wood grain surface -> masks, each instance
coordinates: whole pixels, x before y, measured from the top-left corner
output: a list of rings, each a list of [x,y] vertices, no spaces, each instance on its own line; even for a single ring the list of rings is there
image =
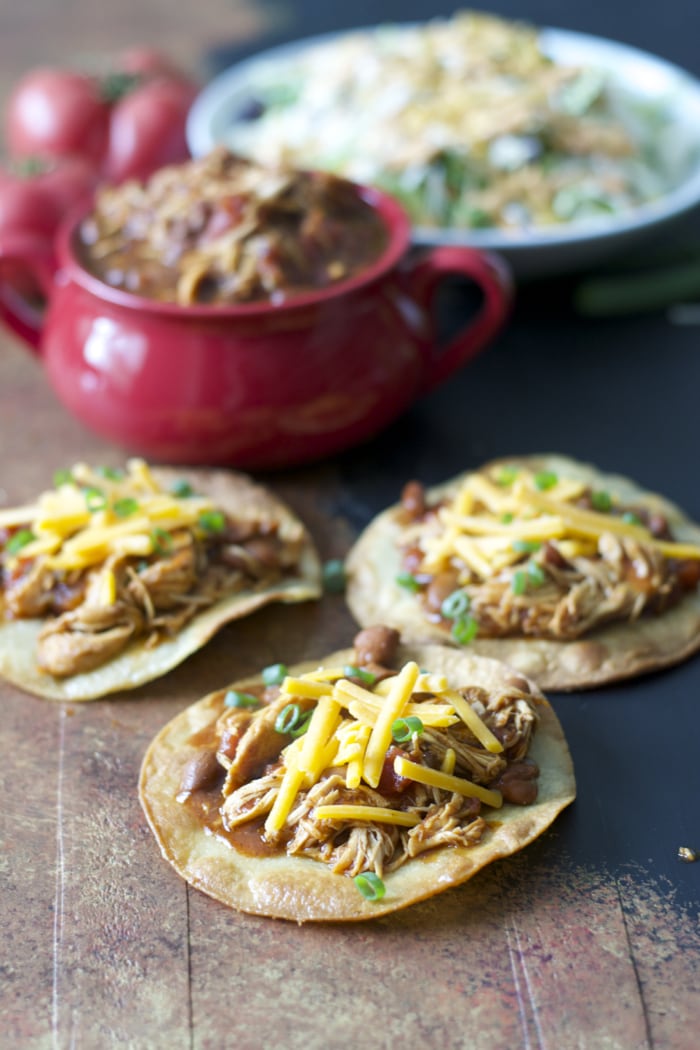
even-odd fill
[[[348,644],[354,628],[341,595],[327,595],[316,605],[267,609],[225,630],[177,671],[131,695],[75,706],[44,702],[0,682],[1,853],[0,1046],[25,1050],[128,1047],[176,1050],[382,1047],[434,1050],[651,1050],[696,1050],[700,1027],[700,948],[697,865],[659,867],[657,845],[681,845],[680,828],[698,845],[697,799],[678,823],[666,764],[624,767],[631,791],[624,799],[599,786],[604,761],[623,763],[598,727],[594,700],[558,702],[584,788],[574,806],[531,848],[478,874],[471,883],[392,917],[357,925],[303,926],[237,914],[186,886],[162,859],[138,804],[136,785],[144,748],[162,725],[186,705],[209,691],[272,662],[311,658]],[[2,5],[0,41],[0,101],[24,67],[73,59],[82,52],[112,51],[141,39],[164,46],[193,68],[200,53],[221,37],[246,39],[267,26],[276,7],[208,0],[191,6],[128,0],[96,14],[86,0]],[[324,558],[344,555],[364,518],[395,495],[406,471],[428,464],[436,476],[448,454],[443,413],[448,402],[439,399],[396,435],[395,447],[413,441],[411,456],[395,450],[390,483],[379,483],[385,444],[352,458],[264,479],[308,522]],[[124,452],[90,435],[54,401],[39,362],[6,333],[0,333],[0,504],[26,501],[49,483],[54,471],[80,458],[118,465]],[[668,792],[666,806],[648,810],[648,854],[629,848],[619,810],[647,796]],[[657,698],[697,685],[697,674],[681,672],[638,689],[639,711],[660,711]],[[486,398],[502,366],[480,372]],[[536,346],[539,330],[525,321],[523,346]],[[651,391],[654,379],[642,356],[640,384]],[[683,732],[695,735],[685,754],[697,753],[697,725],[690,719]],[[679,771],[669,778],[682,795],[685,784]],[[369,491],[360,472],[373,461]],[[475,456],[484,435],[467,449]]]

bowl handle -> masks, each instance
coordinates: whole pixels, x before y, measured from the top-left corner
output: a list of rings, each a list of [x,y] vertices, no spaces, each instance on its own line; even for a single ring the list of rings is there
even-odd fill
[[[8,232],[0,236],[0,322],[9,328],[35,353],[39,354],[42,333],[44,312],[42,303],[32,301],[35,295],[47,300],[52,295],[56,265],[52,240],[37,235]],[[10,269],[14,275],[14,280],[10,276]]]
[[[513,284],[510,272],[504,260],[491,253],[464,247],[443,246],[432,249],[409,262],[402,275],[414,300],[423,307],[429,320],[429,335],[424,382],[426,392],[437,386],[484,348],[500,329],[509,315],[513,299]],[[438,290],[446,277],[465,277],[476,284],[482,292],[483,300],[476,317],[470,318],[446,346],[438,348],[434,306]]]

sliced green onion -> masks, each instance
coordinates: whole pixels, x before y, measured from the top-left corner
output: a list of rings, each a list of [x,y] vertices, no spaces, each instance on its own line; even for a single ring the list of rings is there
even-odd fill
[[[541,491],[545,491],[554,487],[558,481],[558,476],[556,473],[549,471],[542,471],[534,474],[534,483],[536,488]]]
[[[207,532],[214,533],[220,533],[224,531],[226,526],[226,518],[224,513],[219,510],[213,510],[211,511],[205,511],[200,514],[198,521],[199,525]]]
[[[72,472],[67,469],[61,469],[54,472],[53,481],[54,487],[59,488],[63,485],[68,484],[74,484],[74,478]]]
[[[303,735],[307,730],[313,714],[313,710],[309,710],[304,713],[295,727],[288,732],[293,738],[297,738]]]
[[[416,716],[406,716],[408,717],[396,719],[392,724],[392,737],[398,743],[404,743],[410,741],[414,736],[418,736],[422,734],[424,730],[424,725],[420,718]]]
[[[138,509],[139,505],[135,499],[129,497],[125,497],[114,502],[112,509],[117,516],[122,518],[130,516]]]
[[[517,539],[512,541],[512,549],[518,553],[533,553],[539,550],[542,544],[538,541],[521,539]]]
[[[454,591],[444,599],[441,605],[441,615],[446,619],[456,619],[466,613],[470,606],[470,598],[466,591],[459,589]]]
[[[235,690],[228,690],[225,695],[224,700],[224,706],[234,708],[256,708],[260,706],[260,700],[252,694]]]
[[[519,596],[525,593],[527,582],[527,580],[525,572],[521,570],[517,570],[514,574],[511,581],[511,588],[513,593]]]
[[[364,898],[370,901],[379,901],[385,896],[386,888],[384,883],[380,877],[373,872],[368,871],[357,875],[353,880],[357,888]]]
[[[476,619],[470,616],[461,616],[455,620],[452,627],[451,634],[458,643],[464,645],[469,644],[476,636],[478,632],[478,623]]]
[[[329,593],[342,593],[346,587],[346,575],[344,562],[340,559],[330,559],[324,563],[322,571],[323,589]]]
[[[542,586],[546,580],[546,575],[544,571],[538,563],[534,561],[530,561],[527,566],[527,572],[528,582],[537,587]]]
[[[412,593],[416,593],[420,590],[421,584],[413,574],[407,572],[399,574],[395,578],[395,582],[401,587]]]
[[[172,548],[173,544],[172,537],[167,531],[156,526],[151,532],[150,536],[154,551],[159,554],[163,554],[169,552]]]
[[[90,512],[96,512],[105,509],[107,502],[106,494],[100,489],[95,487],[89,487],[84,490],[84,495],[86,506]]]
[[[286,705],[282,709],[277,716],[274,727],[276,732],[283,734],[287,734],[299,721],[301,712],[298,704],[291,703]]]
[[[642,524],[641,520],[638,515],[631,511],[627,511],[622,514],[622,520],[626,523],[636,525],[640,525]]]
[[[108,466],[99,466],[95,468],[97,473],[104,478],[111,480],[119,480],[124,477],[124,473],[121,469]]]
[[[179,479],[172,484],[170,490],[171,494],[178,498],[184,498],[191,497],[194,493],[193,488],[189,482],[183,479]]]
[[[612,506],[612,500],[610,495],[607,491],[601,490],[599,491],[593,491],[591,494],[591,502],[595,510],[602,512],[609,512]]]
[[[286,704],[279,713],[276,719],[274,727],[277,733],[290,735],[297,737],[303,734],[308,727],[309,722],[313,713],[313,709],[304,712],[297,703]]]
[[[518,476],[519,472],[517,468],[513,467],[502,467],[496,476],[496,483],[505,487],[512,485],[512,484]]]
[[[29,529],[25,528],[19,530],[9,538],[5,546],[6,552],[10,554],[14,554],[18,552],[24,547],[30,543],[36,538],[34,533]]]
[[[357,679],[367,685],[374,685],[377,679],[377,675],[355,665],[345,665],[343,668],[343,675],[347,678],[352,678]]]
[[[500,519],[501,523],[505,524],[509,524],[513,522],[515,515],[511,512],[506,512],[501,515]]]
[[[277,663],[268,666],[263,669],[261,673],[262,680],[266,686],[280,685],[288,673],[288,669],[286,665],[282,663]]]

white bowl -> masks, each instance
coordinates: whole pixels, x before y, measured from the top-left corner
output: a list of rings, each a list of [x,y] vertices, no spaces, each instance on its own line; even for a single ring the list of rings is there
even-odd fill
[[[538,37],[543,52],[559,63],[595,67],[607,71],[620,90],[647,104],[663,107],[666,123],[664,135],[673,138],[674,149],[687,155],[683,175],[677,183],[662,196],[625,213],[552,226],[533,226],[518,232],[491,227],[478,229],[414,227],[413,238],[417,245],[465,245],[498,252],[507,258],[518,278],[541,277],[591,267],[662,231],[700,205],[700,82],[684,70],[660,58],[624,44],[584,34],[552,28],[542,28]],[[188,144],[193,156],[202,155],[219,143],[236,150],[236,122],[231,118],[256,96],[257,87],[283,75],[285,66],[297,62],[308,48],[353,34],[374,30],[363,29],[308,38],[263,51],[239,63],[210,81],[195,101],[187,123]]]

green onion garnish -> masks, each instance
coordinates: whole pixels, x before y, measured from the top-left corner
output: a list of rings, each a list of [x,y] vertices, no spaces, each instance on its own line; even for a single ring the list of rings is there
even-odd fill
[[[307,730],[309,722],[314,710],[302,711],[298,704],[294,703],[286,704],[279,713],[276,719],[274,726],[276,732],[297,737],[301,735]]]
[[[398,743],[404,743],[410,741],[414,736],[418,736],[422,734],[424,729],[423,723],[419,717],[415,716],[406,716],[408,717],[396,719],[392,724],[392,737]]]
[[[538,541],[521,539],[517,539],[512,541],[512,549],[518,553],[533,553],[539,550],[542,544]]]
[[[509,486],[514,482],[517,477],[519,472],[517,468],[513,467],[502,467],[496,476],[496,483],[502,486]]]
[[[96,469],[96,473],[105,478],[111,480],[119,480],[124,477],[124,473],[121,469],[108,466],[98,466]]]
[[[168,552],[172,549],[173,543],[172,536],[166,531],[156,526],[151,532],[150,536],[154,551],[159,554],[163,554]]]
[[[252,694],[235,690],[230,690],[226,692],[224,699],[224,706],[235,708],[255,708],[260,706],[260,700]]]
[[[24,528],[14,533],[8,540],[5,546],[6,552],[10,554],[16,554],[24,547],[30,543],[36,538],[34,533],[30,529]]]
[[[129,497],[125,497],[114,502],[112,509],[117,516],[123,518],[130,516],[138,509],[139,503],[134,499]]]
[[[293,738],[297,738],[303,735],[307,730],[314,710],[310,710],[304,713],[297,725],[289,733]]]
[[[267,666],[262,670],[261,675],[263,681],[266,686],[280,685],[288,673],[288,669],[286,665],[282,663],[277,663]]]
[[[53,481],[54,487],[59,488],[63,485],[70,484],[74,484],[74,478],[71,471],[67,469],[61,469],[54,472]]]
[[[556,473],[548,471],[542,471],[535,474],[533,479],[536,488],[541,491],[545,491],[554,487],[558,481],[558,477]]]
[[[342,593],[346,587],[346,575],[344,562],[340,559],[330,559],[323,564],[322,572],[323,590],[329,593]]]
[[[220,533],[224,531],[226,526],[226,518],[224,512],[217,510],[205,511],[200,514],[198,521],[199,525],[207,532],[214,533]]]
[[[519,596],[525,593],[527,581],[525,571],[519,570],[514,573],[511,582],[511,589],[514,594]]]
[[[527,566],[527,571],[528,581],[534,586],[538,587],[544,584],[546,579],[546,576],[544,571],[539,564],[533,561],[530,561]]]
[[[173,483],[170,489],[171,494],[178,498],[185,498],[190,497],[194,494],[194,490],[189,482],[181,478]]]
[[[476,636],[478,632],[478,624],[477,620],[470,616],[461,616],[454,621],[451,632],[454,639],[460,644],[465,645],[471,642]]]
[[[412,593],[416,593],[420,590],[421,584],[413,574],[407,572],[397,575],[395,578],[396,584]]]
[[[456,619],[466,613],[470,606],[470,597],[462,588],[454,591],[444,599],[441,605],[441,615],[446,619]]]
[[[593,491],[591,494],[591,502],[595,510],[602,512],[609,512],[612,506],[612,500],[610,495],[607,491],[601,490],[599,491]]]
[[[501,515],[500,519],[501,523],[505,524],[509,524],[513,522],[515,515],[511,512],[506,512]]]
[[[626,523],[636,525],[642,525],[641,520],[638,515],[630,511],[626,511],[626,512],[622,514],[622,520]]]
[[[100,489],[95,487],[89,487],[84,490],[84,496],[87,508],[91,512],[96,512],[105,509],[107,502],[106,494]]]
[[[370,686],[376,682],[377,676],[373,673],[354,665],[345,665],[343,668],[343,675],[347,678],[352,678],[357,679],[363,683]]]
[[[379,901],[385,896],[386,888],[384,883],[380,877],[373,872],[364,872],[354,877],[354,882],[357,888],[364,898],[370,901]]]

